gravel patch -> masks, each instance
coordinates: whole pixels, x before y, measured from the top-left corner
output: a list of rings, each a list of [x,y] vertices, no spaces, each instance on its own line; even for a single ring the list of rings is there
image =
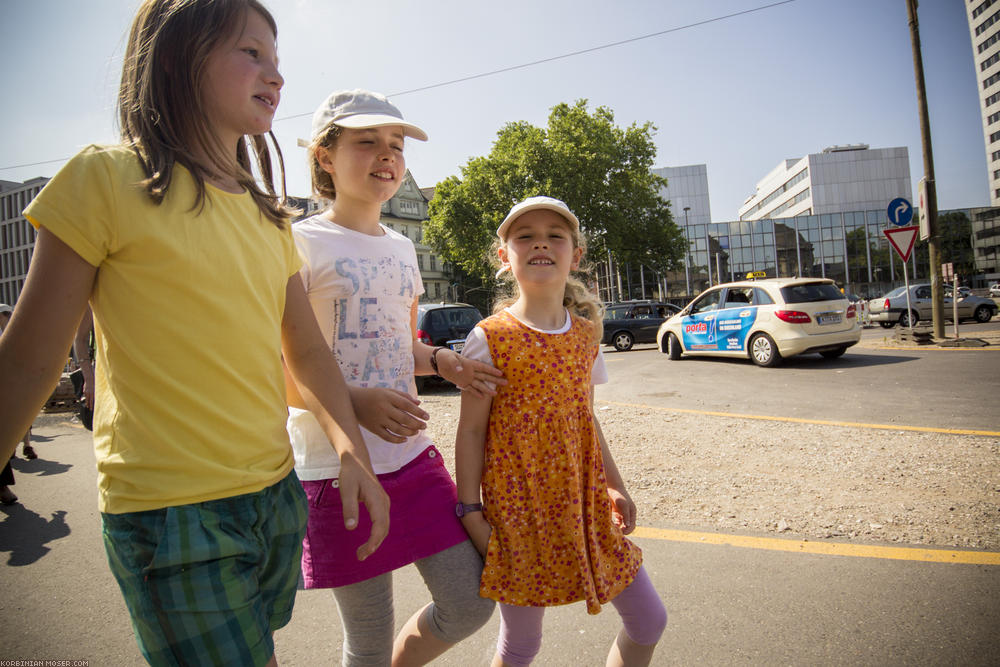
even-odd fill
[[[638,507],[639,525],[658,527],[686,527],[712,531],[765,532],[812,539],[895,543],[1000,550],[1000,438],[814,425],[698,415],[597,402],[595,409],[617,464]],[[454,471],[454,439],[459,411],[459,393],[436,387],[421,397],[422,407],[431,414],[428,432]]]

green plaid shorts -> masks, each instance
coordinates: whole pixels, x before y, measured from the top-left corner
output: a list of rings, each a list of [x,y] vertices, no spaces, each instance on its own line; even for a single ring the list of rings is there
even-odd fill
[[[307,500],[293,471],[279,483],[255,493],[192,504],[124,514],[102,514],[104,541],[111,568],[123,592],[140,649],[150,665],[265,665],[274,653],[272,633],[290,620],[299,577],[302,541],[307,518]]]

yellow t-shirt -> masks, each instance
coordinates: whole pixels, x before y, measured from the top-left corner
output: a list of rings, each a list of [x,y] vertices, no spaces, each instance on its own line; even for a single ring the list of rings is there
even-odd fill
[[[122,513],[193,503],[258,491],[282,479],[294,465],[285,425],[286,409],[280,354],[281,326],[287,281],[301,266],[288,226],[282,231],[261,215],[249,193],[231,194],[209,186],[203,210],[194,209],[195,181],[184,167],[176,165],[168,193],[160,205],[154,204],[138,184],[144,175],[135,154],[123,146],[89,146],[68,162],[24,211],[31,223],[55,234],[98,271],[91,298],[97,345],[94,439],[98,470],[99,502],[101,512]]]

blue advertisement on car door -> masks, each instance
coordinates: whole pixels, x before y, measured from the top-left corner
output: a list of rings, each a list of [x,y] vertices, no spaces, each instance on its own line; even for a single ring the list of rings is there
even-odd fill
[[[738,309],[727,309],[696,314],[690,317],[684,318],[682,335],[684,348],[691,351],[741,351],[745,349],[746,338],[756,319],[757,307],[751,306]]]

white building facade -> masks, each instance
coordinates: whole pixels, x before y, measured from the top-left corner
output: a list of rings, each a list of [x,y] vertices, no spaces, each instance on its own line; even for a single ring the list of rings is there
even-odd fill
[[[744,221],[884,209],[894,199],[901,196],[913,202],[910,175],[908,151],[906,147],[871,149],[865,144],[827,147],[823,152],[783,161],[757,183],[756,190],[738,210],[738,219]]]
[[[21,292],[27,274],[36,236],[36,231],[23,215],[23,210],[50,179],[39,177],[22,183],[7,181],[0,181],[0,302],[14,306]]]
[[[971,43],[979,94],[986,156],[991,207],[1000,206],[1000,3],[995,0],[965,0],[971,38]]]

